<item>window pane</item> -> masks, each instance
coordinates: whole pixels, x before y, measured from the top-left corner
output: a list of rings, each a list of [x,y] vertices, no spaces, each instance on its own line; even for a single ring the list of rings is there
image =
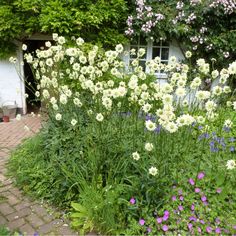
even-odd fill
[[[143,67],[143,71],[147,70],[146,69],[146,61],[139,61],[139,65]]]
[[[154,59],[156,57],[160,57],[160,48],[153,48],[152,53],[152,59]]]
[[[162,48],[161,55],[161,60],[168,60],[169,56],[169,48]]]

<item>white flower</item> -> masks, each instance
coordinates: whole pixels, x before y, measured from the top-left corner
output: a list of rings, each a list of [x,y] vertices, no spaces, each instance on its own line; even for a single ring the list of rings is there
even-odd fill
[[[219,72],[216,70],[214,70],[214,72],[213,70],[211,74],[214,79],[218,77],[219,76]]]
[[[49,90],[44,89],[42,95],[43,93],[43,97],[46,99],[50,97],[50,95],[48,91]]]
[[[55,116],[55,118],[58,122],[59,121],[62,119],[62,115],[59,113],[58,112]]]
[[[224,126],[230,128],[233,126],[233,122],[229,119],[227,119],[226,121],[225,119]]]
[[[144,48],[140,48],[138,51],[138,57],[140,57],[144,56],[145,52],[145,49]]]
[[[22,120],[21,119],[21,114],[17,114],[16,119],[18,121]]]
[[[81,107],[82,105],[82,104],[79,98],[74,98],[73,101],[76,106]]]
[[[229,66],[228,70],[229,74],[236,74],[236,61],[232,63],[229,65]]]
[[[142,110],[146,113],[148,113],[152,107],[152,105],[148,103],[147,103],[143,105]]]
[[[67,96],[65,94],[61,94],[63,95],[60,95],[60,100],[59,98],[60,102],[60,103],[65,104],[67,103]]]
[[[22,50],[25,51],[27,50],[27,45],[26,44],[22,44]]]
[[[154,147],[152,143],[145,143],[145,150],[149,152],[152,151]]]
[[[171,133],[173,133],[177,131],[178,130],[178,126],[173,122],[169,122],[165,127],[165,129]]]
[[[99,112],[96,116],[96,120],[100,122],[102,122],[104,118],[104,116],[100,113]]]
[[[139,160],[140,158],[140,156],[138,152],[134,152],[133,154],[132,152],[132,156],[134,160]]]
[[[235,168],[236,167],[236,163],[235,160],[228,160],[226,166],[228,170],[231,170]]]
[[[236,101],[234,101],[233,104],[233,109],[236,110]]]
[[[53,108],[54,110],[58,110],[59,109],[57,104],[53,104]]]
[[[77,124],[77,120],[73,119],[71,121],[71,125],[74,126]]]
[[[38,91],[36,91],[35,94],[36,97],[40,97],[40,92]]]
[[[150,131],[154,131],[156,128],[156,124],[150,120],[147,120],[145,123],[145,125],[148,131],[149,130]]]
[[[49,41],[48,40],[45,44],[45,46],[49,48],[50,46],[51,48],[51,42]]]
[[[190,51],[186,51],[185,55],[187,59],[188,58],[191,58],[192,54],[192,52]]]
[[[149,174],[153,175],[153,176],[157,175],[158,171],[157,168],[152,166],[153,167],[149,168]]]
[[[62,36],[60,36],[60,38],[59,36],[57,40],[59,44],[64,44],[65,42],[65,38]]]
[[[176,94],[178,97],[182,97],[186,95],[186,91],[185,88],[180,87],[176,89]]]
[[[76,43],[79,47],[80,46],[84,43],[84,40],[83,39],[79,37],[79,38],[76,39]]]
[[[208,100],[205,104],[205,107],[208,112],[215,110],[215,109],[217,106],[215,102],[209,100],[209,102]]]
[[[123,47],[122,44],[118,44],[118,46],[117,44],[115,48],[116,52],[121,53],[123,51]]]

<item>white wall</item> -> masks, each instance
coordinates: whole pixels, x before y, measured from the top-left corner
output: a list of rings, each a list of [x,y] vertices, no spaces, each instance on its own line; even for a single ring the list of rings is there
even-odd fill
[[[0,60],[0,108],[4,105],[11,105],[15,103],[16,103],[17,107],[23,109],[23,113],[27,112],[26,111],[26,107],[24,94],[25,94],[24,86],[24,82],[20,78],[20,73],[22,77],[23,66],[21,66],[22,56],[22,51],[20,50],[19,49],[15,56],[17,57],[18,61],[16,64],[12,64],[7,60]]]

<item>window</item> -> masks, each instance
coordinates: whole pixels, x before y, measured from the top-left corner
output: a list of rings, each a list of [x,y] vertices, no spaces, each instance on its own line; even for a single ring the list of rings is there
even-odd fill
[[[132,49],[136,49],[136,53],[140,48],[144,48],[146,52],[144,56],[140,59],[140,64],[147,73],[146,63],[147,61],[155,58],[156,57],[160,57],[161,61],[161,63],[166,64],[168,64],[169,56],[169,51],[170,47],[168,42],[162,41],[151,41],[151,40],[147,42],[144,38],[140,37],[137,39],[135,39],[131,41],[130,46],[130,50]],[[165,73],[164,73],[160,71],[157,73],[157,77],[165,77]],[[128,62],[129,65],[136,56],[134,56],[130,55],[129,58]]]

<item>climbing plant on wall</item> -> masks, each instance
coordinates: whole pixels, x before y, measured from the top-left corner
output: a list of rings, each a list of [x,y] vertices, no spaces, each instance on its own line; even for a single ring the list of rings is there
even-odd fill
[[[44,34],[58,33],[65,36],[77,35],[86,39],[86,41],[93,42],[103,45],[110,46],[114,45],[120,42],[125,42],[126,38],[124,34],[125,21],[127,17],[127,1],[123,0],[112,0],[108,1],[102,0],[65,0],[61,1],[57,0],[15,0],[11,1],[7,0],[2,0],[0,4],[0,57],[6,56],[10,52],[15,50],[13,42],[14,40],[18,40],[22,41],[35,33],[46,33]]]

